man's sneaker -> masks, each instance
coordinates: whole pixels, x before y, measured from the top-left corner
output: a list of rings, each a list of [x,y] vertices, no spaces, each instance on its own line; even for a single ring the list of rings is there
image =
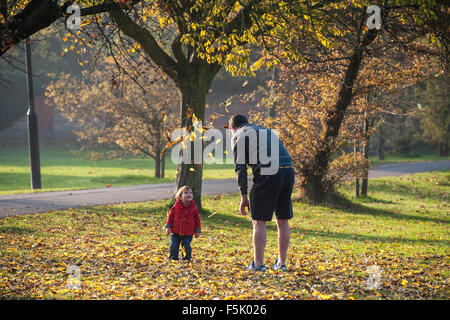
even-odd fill
[[[285,272],[287,271],[286,265],[284,265],[278,266],[278,260],[277,258],[273,266],[272,267],[273,270],[281,270]]]
[[[266,269],[264,265],[258,266],[256,267],[254,263],[254,261],[252,261],[252,263],[248,266],[248,270],[257,271],[266,271]]]

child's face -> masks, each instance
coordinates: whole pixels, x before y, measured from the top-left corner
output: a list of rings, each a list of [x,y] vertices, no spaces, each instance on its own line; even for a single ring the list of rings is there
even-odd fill
[[[181,200],[184,202],[190,202],[193,198],[193,194],[191,189],[187,189],[183,190],[183,191],[181,195]]]

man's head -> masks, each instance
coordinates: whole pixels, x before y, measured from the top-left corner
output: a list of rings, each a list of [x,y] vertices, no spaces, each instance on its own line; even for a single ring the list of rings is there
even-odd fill
[[[243,115],[239,114],[235,114],[230,118],[229,123],[230,128],[235,132],[242,126],[246,124],[248,124],[248,119]]]

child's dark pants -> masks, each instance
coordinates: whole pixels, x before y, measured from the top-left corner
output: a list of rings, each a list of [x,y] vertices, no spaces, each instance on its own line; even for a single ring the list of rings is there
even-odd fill
[[[182,259],[185,260],[190,260],[192,251],[191,246],[192,236],[181,236],[177,234],[173,233],[172,232],[169,250],[169,260],[178,260],[180,243],[184,249],[182,255]]]

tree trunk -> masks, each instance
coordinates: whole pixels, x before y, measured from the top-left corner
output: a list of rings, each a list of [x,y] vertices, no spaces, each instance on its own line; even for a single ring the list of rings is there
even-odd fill
[[[161,155],[162,145],[161,132],[162,130],[161,125],[158,119],[154,119],[153,127],[155,128],[156,132],[153,147],[155,155],[154,159],[155,161],[155,167],[154,172],[155,178],[160,178]]]
[[[328,193],[332,190],[332,186],[328,185],[326,178],[329,162],[334,146],[335,140],[338,134],[347,109],[353,97],[353,86],[361,65],[362,58],[364,49],[376,38],[377,34],[376,28],[367,32],[359,44],[355,47],[343,79],[336,103],[328,112],[325,124],[326,130],[324,137],[311,163],[302,169],[303,180],[302,185],[304,189],[304,193],[307,198],[316,202],[321,202],[329,197]]]
[[[385,135],[384,130],[382,124],[379,129],[379,137],[377,149],[378,157],[379,160],[381,161],[385,160]]]
[[[359,178],[356,178],[355,181],[355,194],[356,198],[359,198],[360,196],[360,182]]]
[[[440,156],[448,156],[449,152],[449,148],[448,143],[442,143],[438,145],[437,151],[437,155]]]
[[[355,197],[358,198],[360,197],[360,182],[359,178],[356,178],[355,181]],[[355,156],[356,155],[357,147],[356,139],[354,137],[353,142],[354,146],[353,150]]]
[[[370,137],[370,129],[373,124],[374,120],[369,118],[367,115],[367,112],[365,112],[365,117],[363,132],[364,141],[363,142],[363,155],[366,160],[367,161],[369,157]],[[367,168],[364,172],[364,176],[362,180],[361,189],[361,196],[367,196],[368,188],[368,177],[369,171]]]
[[[310,169],[302,168],[302,176],[303,180],[301,184],[301,188],[306,198],[314,202],[319,203],[325,201],[327,196],[327,190],[325,181],[323,176],[313,171],[315,169]]]
[[[395,152],[402,155],[409,155],[410,151],[410,141],[406,139],[400,139],[395,146]]]
[[[160,170],[161,168],[160,178],[164,178],[165,176],[165,151],[164,151],[161,157],[161,166]]]
[[[160,178],[160,170],[161,158],[160,160],[159,154],[157,154],[159,155],[154,158],[155,162],[155,178]]]
[[[204,119],[206,96],[210,88],[212,80],[220,68],[220,66],[201,63],[199,67],[192,74],[192,76],[185,79],[180,83],[181,99],[180,109],[181,117],[181,127],[189,128],[193,126],[193,116],[188,113],[189,108],[195,116],[204,123]],[[194,163],[194,142],[188,142],[191,149],[191,163],[178,163],[178,172],[176,180],[176,189],[186,185],[190,187],[193,191],[194,200],[201,211],[202,205],[201,200],[202,178],[202,163]],[[201,143],[201,154],[203,154],[203,143]],[[180,154],[180,160],[183,158]]]

